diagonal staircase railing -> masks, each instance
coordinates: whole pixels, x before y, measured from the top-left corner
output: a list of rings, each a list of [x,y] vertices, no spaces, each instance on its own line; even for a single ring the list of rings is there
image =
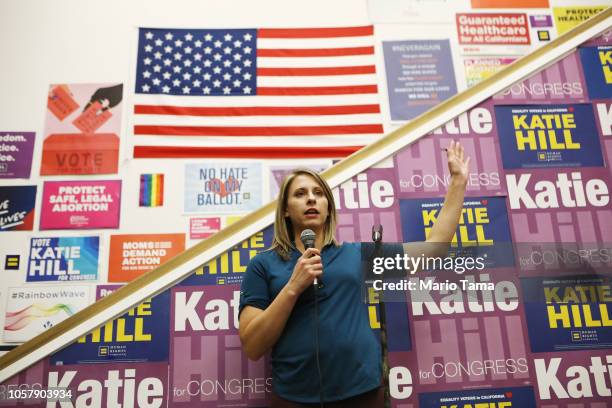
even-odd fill
[[[171,287],[188,276],[197,268],[273,223],[275,205],[272,201],[211,237],[190,248],[161,266],[129,283],[125,286],[9,352],[0,358],[0,384],[49,355],[59,350],[108,321],[118,317],[144,300]],[[337,186],[446,123],[479,103],[561,59],[583,43],[612,27],[612,6],[544,46],[525,56],[491,77],[443,102],[395,131],[346,158],[322,173],[332,188]]]

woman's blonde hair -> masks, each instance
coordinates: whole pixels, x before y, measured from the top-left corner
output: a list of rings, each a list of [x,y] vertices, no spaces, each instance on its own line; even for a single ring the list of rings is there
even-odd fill
[[[286,176],[280,188],[277,203],[274,228],[274,236],[270,250],[274,250],[285,260],[289,260],[291,249],[295,247],[294,238],[295,236],[290,218],[284,216],[287,209],[287,204],[290,184],[298,175],[307,175],[313,178],[321,187],[328,201],[328,216],[325,222],[323,242],[323,247],[329,244],[338,245],[335,235],[337,220],[336,210],[334,198],[331,189],[325,180],[317,173],[312,170],[305,168],[299,168],[294,170]]]

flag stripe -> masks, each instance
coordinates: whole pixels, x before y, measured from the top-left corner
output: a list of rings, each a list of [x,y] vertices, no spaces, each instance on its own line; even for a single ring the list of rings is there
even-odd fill
[[[375,74],[356,74],[353,75],[319,76],[270,76],[258,77],[257,84],[257,88],[268,87],[287,87],[289,88],[298,86],[301,87],[326,87],[331,85],[336,86],[351,86],[374,85],[378,83]],[[240,85],[238,83],[230,85]]]
[[[315,68],[324,66],[329,67],[336,67],[369,65],[373,64],[373,54],[365,55],[327,56],[329,57],[323,56],[315,58],[305,57],[285,57],[281,58],[275,57],[257,57],[257,68]]]
[[[288,107],[271,106],[267,107],[260,106],[248,107],[184,107],[164,105],[159,106],[153,105],[136,105],[134,109],[134,114],[176,115],[174,116],[273,116],[296,115],[342,115],[351,114],[380,113],[380,109],[379,105],[373,104],[368,105],[330,106],[308,106],[298,107],[294,106]]]
[[[362,85],[360,86],[340,86],[318,87],[298,87],[288,88],[266,87],[258,87],[257,92],[258,95],[278,96],[287,95],[327,95],[350,94],[355,94],[366,93],[377,94],[377,85]]]
[[[339,75],[371,74],[376,74],[375,65],[365,65],[363,66],[326,67],[298,68],[257,68],[257,76],[316,76]]]
[[[173,105],[181,107],[190,107],[194,106],[203,107],[223,107],[227,106],[240,107],[250,107],[256,104],[258,106],[279,106],[279,105],[300,107],[307,106],[332,106],[379,104],[378,94],[363,94],[333,95],[329,96],[323,95],[289,96],[284,96],[280,98],[276,96],[234,96],[230,97],[220,96],[200,96],[192,95],[182,98],[170,95],[148,95],[136,94],[134,100],[135,105],[148,105],[153,103],[161,105]]]
[[[369,36],[373,35],[373,25],[367,26],[350,27],[332,28],[301,28],[279,29],[273,29],[267,28],[263,29],[259,29],[257,34],[258,38],[313,38],[336,37],[361,36]]]
[[[313,49],[258,49],[258,56],[263,57],[321,57],[340,56],[363,55],[374,55],[374,49],[373,45],[368,47],[357,47],[335,48]]]
[[[362,125],[369,124],[380,124],[380,116],[377,112],[368,114],[356,114],[344,115],[340,114],[332,115],[283,115],[261,116],[203,116],[181,115],[140,115],[134,119],[134,125],[168,126],[191,127],[264,127],[268,126],[277,127],[310,126],[329,126],[358,124]]]
[[[265,49],[295,49],[318,48],[332,48],[355,47],[372,46],[375,42],[373,36],[361,36],[357,37],[343,37],[321,38],[293,38],[289,39],[285,38],[257,38],[257,47]],[[245,55],[252,55],[254,51],[246,49]]]
[[[306,136],[329,135],[339,135],[383,133],[383,129],[382,125],[372,124],[367,125],[325,126],[313,126],[273,127],[269,126],[261,127],[235,127],[213,126],[158,126],[138,125],[134,126],[134,135],[161,135],[184,136],[290,136],[301,135]]]
[[[134,146],[133,158],[251,158],[255,157],[262,158],[280,159],[299,158],[319,158],[323,157],[336,158],[343,158],[361,149],[364,146],[332,146],[310,147],[293,147],[289,146],[285,147],[263,146],[229,147],[205,147],[183,146]]]

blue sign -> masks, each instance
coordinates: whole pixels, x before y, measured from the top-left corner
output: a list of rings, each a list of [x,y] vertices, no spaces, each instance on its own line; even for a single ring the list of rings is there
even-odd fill
[[[534,391],[532,387],[505,387],[503,388],[491,388],[476,390],[450,391],[419,394],[419,408],[460,408],[489,407],[505,407],[536,408]]]
[[[609,297],[612,281],[612,277],[599,275],[584,275],[582,276],[560,277],[556,276],[548,277],[521,278],[521,284],[523,292],[524,306],[532,352],[545,352],[575,350],[612,348],[612,302]]]
[[[99,240],[98,236],[89,237],[31,238],[26,282],[57,281],[86,281],[97,280],[98,274]]]
[[[465,199],[462,213],[456,233],[451,243],[450,256],[483,257],[486,267],[514,266],[514,260],[510,245],[511,239],[506,203],[504,197],[474,197]],[[443,205],[443,198],[426,198],[420,199],[400,200],[400,209],[404,242],[426,241]]]
[[[608,99],[612,98],[612,46],[601,46],[597,47],[588,47],[580,48],[580,56],[582,61],[583,69],[589,95],[591,100],[598,99]]]
[[[143,302],[122,316],[105,324],[101,327],[84,336],[71,345],[51,356],[51,365],[58,365],[109,362],[145,362],[168,361],[169,351],[170,311],[170,291],[167,290],[150,299]]]
[[[0,232],[7,231],[32,230],[33,226],[36,191],[37,186],[2,186],[0,189]]]
[[[603,165],[600,141],[591,104],[565,104],[563,105],[527,105],[495,106],[496,121],[500,143],[504,169],[556,167],[599,167]]]

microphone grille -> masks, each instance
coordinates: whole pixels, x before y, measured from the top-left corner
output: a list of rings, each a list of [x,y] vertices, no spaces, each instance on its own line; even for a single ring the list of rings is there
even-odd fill
[[[315,239],[316,235],[314,231],[310,229],[306,229],[302,231],[300,238],[303,245],[307,248],[313,246],[314,244]]]

